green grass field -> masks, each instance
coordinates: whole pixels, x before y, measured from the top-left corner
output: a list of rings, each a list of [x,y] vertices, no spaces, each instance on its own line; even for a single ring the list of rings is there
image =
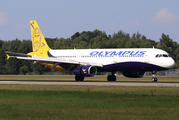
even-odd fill
[[[105,86],[65,86],[27,85],[0,85],[0,119],[19,120],[45,120],[43,119],[49,120],[60,119],[69,120],[67,119],[74,120],[78,119],[85,120],[89,120],[96,119],[101,120],[116,119],[143,119],[147,120],[160,119],[170,119],[175,120],[179,119],[179,89],[175,87],[123,87],[113,86],[109,87]]]
[[[0,120],[60,120],[112,120],[116,120],[120,119],[125,120],[162,120],[166,119],[173,120],[179,120],[179,88],[175,87],[135,87],[113,86],[70,86],[30,85],[0,85]],[[45,77],[47,81],[51,79],[54,80],[58,80],[66,78],[66,80],[73,80],[71,76],[54,76],[54,78],[51,76],[44,76],[29,76],[26,78],[26,76],[8,76],[8,79],[24,79],[32,78],[35,80],[43,80]],[[97,78],[89,79],[90,80],[100,80],[106,78],[105,76],[100,77],[98,75]],[[177,81],[177,77],[166,77],[170,80]],[[122,81],[126,80],[130,80],[123,77],[117,77],[122,79]],[[146,77],[140,80],[146,80],[151,77]],[[4,77],[0,76],[1,80]],[[166,78],[162,77],[163,78],[167,80]]]

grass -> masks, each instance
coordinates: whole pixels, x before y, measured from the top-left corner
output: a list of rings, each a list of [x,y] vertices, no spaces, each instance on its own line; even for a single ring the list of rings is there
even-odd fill
[[[106,120],[111,119],[115,120],[122,119],[137,119],[141,120],[143,119],[147,120],[164,119],[170,119],[175,120],[179,119],[179,89],[176,87],[139,87],[99,86],[66,86],[34,85],[0,85],[0,120],[6,119],[21,120],[27,119],[26,120],[56,120],[60,119],[65,120],[74,120],[79,119],[84,120],[93,120],[91,119],[100,120]]]

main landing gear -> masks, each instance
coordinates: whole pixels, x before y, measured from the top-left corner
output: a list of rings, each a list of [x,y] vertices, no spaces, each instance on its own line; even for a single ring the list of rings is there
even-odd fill
[[[112,75],[108,75],[107,80],[110,81],[116,81],[116,76],[114,74],[117,72],[112,72]]]
[[[152,77],[152,82],[157,82],[158,79],[155,74],[158,72],[156,71],[152,71],[153,79]]]
[[[76,81],[84,81],[84,76],[82,76],[76,75],[75,78]]]

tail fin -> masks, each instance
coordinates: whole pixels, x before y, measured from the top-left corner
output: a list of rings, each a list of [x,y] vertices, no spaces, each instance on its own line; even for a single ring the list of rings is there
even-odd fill
[[[35,20],[31,20],[30,22],[31,34],[32,46],[33,52],[42,52],[50,50],[49,49],[49,47],[45,39],[44,38],[44,37],[36,21]]]

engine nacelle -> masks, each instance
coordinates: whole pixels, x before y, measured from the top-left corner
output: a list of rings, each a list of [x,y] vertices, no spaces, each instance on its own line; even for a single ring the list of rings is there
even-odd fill
[[[144,76],[145,75],[145,71],[123,71],[122,73],[125,77],[136,78],[140,78]]]
[[[85,66],[80,66],[74,69],[76,70],[73,71],[75,75],[89,77],[90,76],[94,76],[97,72],[97,68],[94,66],[89,65]]]

